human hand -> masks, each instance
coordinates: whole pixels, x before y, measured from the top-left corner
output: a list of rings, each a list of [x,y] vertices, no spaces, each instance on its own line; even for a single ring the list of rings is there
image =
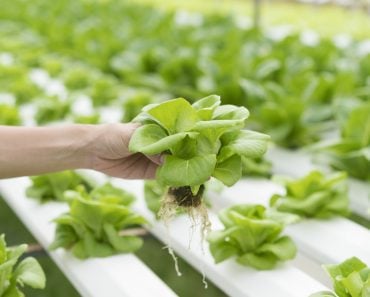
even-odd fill
[[[151,156],[147,156],[140,153],[131,153],[128,149],[129,142],[134,131],[140,125],[136,124],[128,123],[126,124],[108,124],[97,126],[97,130],[91,144],[92,149],[91,152],[92,156],[91,161],[91,169],[93,169],[115,177],[131,179],[151,179],[155,177],[156,171],[161,162],[161,155]]]

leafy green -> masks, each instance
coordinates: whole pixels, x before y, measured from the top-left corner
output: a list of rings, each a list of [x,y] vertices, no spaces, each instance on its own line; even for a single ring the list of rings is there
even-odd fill
[[[216,263],[218,263],[235,256],[237,261],[240,265],[249,266],[262,270],[271,269],[280,261],[286,261],[294,258],[296,254],[296,247],[292,240],[287,236],[280,236],[285,224],[270,217],[262,205],[237,205],[223,210],[219,213],[219,217],[224,226],[224,230],[215,231],[211,231],[207,239],[210,245],[210,251],[214,258]]]
[[[70,208],[68,213],[63,214],[54,220],[57,226],[54,240],[50,247],[51,251],[61,247],[71,250],[74,256],[81,259],[92,257],[106,257],[114,254],[134,252],[141,247],[143,243],[142,239],[134,235],[126,234],[121,235],[119,231],[138,225],[145,224],[146,220],[132,211],[128,206],[132,202],[133,196],[125,191],[115,188],[108,184],[95,189],[88,195],[84,189],[78,189],[78,191],[67,191],[65,194],[68,199]]]
[[[144,186],[144,198],[148,209],[158,217],[158,213],[161,207],[161,201],[163,197],[166,193],[167,187],[160,185],[157,181],[153,180],[149,180],[151,181],[145,181]]]
[[[55,96],[53,97],[48,97],[40,99],[36,102],[37,110],[35,115],[35,119],[38,124],[43,124],[55,121],[59,121],[65,118],[70,111],[70,102],[62,100]]]
[[[154,95],[149,92],[138,92],[131,96],[127,98],[126,98],[123,104],[124,115],[123,116],[123,122],[129,122],[133,120],[141,111],[142,108],[147,105],[151,103],[155,103],[153,101]]]
[[[36,199],[42,203],[55,200],[61,201],[65,201],[64,192],[67,190],[73,190],[77,188],[75,187],[81,186],[85,187],[89,192],[92,188],[91,181],[90,181],[73,171],[65,171],[54,173],[31,177],[32,185],[26,189],[26,194],[28,197]]]
[[[7,247],[4,233],[0,237],[0,297],[13,297],[17,296],[21,297],[25,295],[20,291],[19,286],[23,287],[26,285],[36,289],[44,289],[46,280],[44,272],[43,271],[37,260],[32,257],[28,257],[18,262],[19,259],[26,250],[28,245],[24,244],[14,247]]]
[[[220,180],[226,185],[231,186],[241,178],[241,156],[256,158],[263,156],[267,148],[268,136],[260,133],[246,130],[241,130],[249,114],[246,108],[229,105],[220,105],[220,97],[212,95],[201,99],[192,105],[182,98],[174,99],[158,104],[152,104],[145,107],[135,120],[143,124],[134,132],[128,148],[133,152],[139,152],[150,155],[166,153],[163,165],[157,170],[157,180],[164,185],[177,187],[186,186],[198,187],[213,176]]]
[[[370,102],[359,106],[352,111],[348,117],[341,130],[341,139],[340,139],[329,144],[318,145],[317,147],[326,158],[329,163],[334,169],[347,171],[350,176],[367,181],[370,181],[370,116]]]
[[[104,105],[115,99],[117,99],[119,93],[117,92],[119,91],[118,86],[118,82],[112,78],[108,77],[103,77],[95,80],[92,85],[92,87],[90,93],[94,106],[99,106]]]
[[[333,282],[335,294],[330,292],[321,292],[310,295],[310,297],[325,297],[329,296],[338,297],[366,297],[370,296],[370,268],[358,258],[353,257],[346,260],[338,265],[328,265],[324,266],[325,269],[330,276]]]
[[[97,113],[95,113],[91,115],[74,115],[73,121],[74,123],[85,124],[98,124],[100,121],[100,115]]]
[[[241,159],[242,165],[242,175],[245,176],[258,176],[269,177],[271,176],[272,168],[272,162],[268,161],[262,157],[258,158],[249,158],[244,156],[243,155]]]
[[[314,130],[315,124],[305,121],[304,114],[307,113],[307,108],[305,103],[299,100],[284,97],[277,100],[272,100],[262,105],[257,115],[257,119],[259,124],[263,130],[268,132],[271,136],[273,141],[282,146],[290,148],[295,148],[306,145],[318,140],[317,131]]]
[[[91,74],[87,68],[82,66],[77,65],[73,67],[73,66],[65,72],[64,77],[64,82],[67,88],[73,90],[86,88],[89,84],[91,81]]]
[[[342,215],[349,215],[349,210],[348,187],[346,182],[347,174],[343,172],[336,173],[326,176],[322,173],[318,171],[313,171],[301,178],[295,180],[287,179],[284,182],[286,189],[286,194],[284,195],[274,194],[270,200],[270,205],[282,212],[287,212],[296,214],[302,217],[328,218],[333,216]]]
[[[10,105],[0,103],[0,125],[20,125],[21,123],[21,121],[19,113],[17,108]]]

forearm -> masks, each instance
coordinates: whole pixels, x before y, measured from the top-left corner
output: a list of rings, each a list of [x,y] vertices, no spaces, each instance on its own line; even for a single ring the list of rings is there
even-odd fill
[[[98,126],[84,125],[67,125],[69,126],[51,127],[14,127],[0,126],[0,178],[34,175],[50,172],[60,171],[68,169],[89,168],[91,164],[91,145],[94,140]]]

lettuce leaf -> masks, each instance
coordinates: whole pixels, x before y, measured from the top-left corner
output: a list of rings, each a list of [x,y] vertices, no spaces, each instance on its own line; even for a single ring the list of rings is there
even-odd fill
[[[247,108],[230,105],[221,105],[220,96],[211,95],[197,101],[192,105],[182,97],[157,104],[151,104],[143,108],[141,113],[134,119],[142,124],[134,133],[130,141],[129,148],[132,152],[138,152],[150,155],[165,153],[164,163],[157,171],[157,180],[164,185],[177,187],[186,186],[198,187],[213,176],[229,186],[234,184],[241,178],[241,157],[259,158],[266,152],[269,136],[259,133],[242,129],[249,114]]]
[[[349,215],[349,208],[348,187],[346,182],[347,174],[343,172],[336,173],[326,176],[322,173],[318,171],[313,171],[301,178],[294,180],[288,179],[282,180],[286,188],[286,194],[284,195],[274,194],[270,200],[270,205],[277,209],[278,211],[296,214],[302,217],[313,218],[327,218],[340,215]]]
[[[95,189],[89,194],[82,188],[78,189],[80,191],[68,191],[64,194],[68,197],[70,211],[67,213],[63,214],[53,221],[57,224],[54,242],[49,246],[50,250],[54,250],[61,247],[70,250],[78,258],[83,259],[91,257],[106,257],[115,254],[133,252],[140,248],[143,243],[142,239],[133,235],[120,235],[120,231],[138,225],[146,224],[146,220],[132,211],[128,206],[135,197],[121,189],[114,188],[109,183],[102,186]]]
[[[219,213],[219,217],[225,228],[225,230],[213,231],[208,235],[207,239],[209,243],[211,253],[217,263],[221,262],[234,256],[239,264],[252,267],[261,270],[272,269],[280,261],[286,261],[294,258],[296,254],[296,247],[292,240],[287,236],[280,236],[283,230],[284,224],[270,217],[262,205],[237,205],[223,210]]]
[[[350,176],[366,181],[370,181],[370,116],[370,105],[368,102],[367,104],[363,104],[353,110],[348,117],[341,130],[341,138],[328,144],[322,143],[317,145],[316,149],[320,154],[324,156],[324,160],[331,165],[334,169],[347,171]]]
[[[330,292],[321,292],[310,295],[310,297],[324,297],[328,296],[341,297],[368,297],[370,292],[370,268],[358,258],[352,257],[337,265],[325,265],[324,268],[331,278],[333,282],[334,290],[335,294]]]
[[[5,235],[1,233],[0,238],[0,296],[25,296],[19,289],[19,285],[22,287],[26,285],[36,289],[44,289],[46,281],[45,275],[40,265],[35,258],[31,257],[24,258],[23,260],[19,261],[20,258],[27,249],[27,245],[24,244],[10,248],[6,246]]]
[[[81,186],[85,187],[88,192],[92,189],[92,182],[73,171],[64,171],[60,172],[30,177],[33,184],[26,189],[26,195],[31,198],[35,199],[42,203],[58,200],[59,201],[65,201],[64,192],[67,190],[74,190],[77,186]]]

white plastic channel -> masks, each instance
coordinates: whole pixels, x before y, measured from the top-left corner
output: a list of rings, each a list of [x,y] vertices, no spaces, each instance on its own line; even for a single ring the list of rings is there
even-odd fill
[[[282,174],[300,177],[316,169],[328,170],[329,168],[313,163],[309,154],[303,151],[293,151],[277,147],[273,147],[268,150],[266,157],[273,163],[273,172],[276,174]],[[366,218],[370,219],[370,215],[369,211],[370,207],[370,184],[353,178],[349,178],[349,186],[350,208],[356,213]]]
[[[89,259],[82,261],[75,258],[69,253],[59,249],[58,251],[49,253],[52,258],[83,297],[136,297],[140,296],[169,297],[177,296],[150,269],[135,256],[131,254],[119,255],[106,258],[101,258]],[[42,205],[30,199],[25,197],[25,189],[30,183],[28,178],[23,177],[5,180],[0,180],[0,192],[8,204],[46,250],[53,240],[55,227],[51,220],[67,210],[67,206],[61,203],[49,203]]]
[[[151,231],[157,238],[166,243],[170,240],[170,244],[177,253],[199,271],[203,271],[207,277],[217,285],[221,289],[230,296],[235,297],[271,297],[273,293],[273,297],[298,297],[307,296],[318,291],[327,290],[327,288],[320,283],[303,272],[287,263],[279,266],[276,269],[268,271],[258,271],[251,268],[241,266],[231,259],[222,263],[216,265],[208,250],[208,245],[204,241],[203,251],[199,244],[200,238],[199,233],[190,234],[191,226],[190,220],[184,215],[177,217],[171,222],[168,230],[163,223],[156,221],[152,213],[148,211],[145,205],[143,195],[143,181],[125,181],[117,179],[111,180],[115,186],[121,187],[135,194],[138,200],[134,206],[135,210],[147,218],[151,223]],[[221,224],[215,214],[210,213],[210,219],[214,228],[218,228]],[[189,242],[193,243],[189,249]]]
[[[370,231],[367,229],[345,218],[334,218],[329,220],[318,220],[312,219],[303,221],[293,225],[287,226],[285,233],[291,236],[297,244],[301,252],[313,259],[319,263],[338,263],[352,256],[357,256],[370,266],[370,254],[369,250],[370,244]],[[283,187],[265,179],[243,179],[231,188],[225,188],[221,194],[212,194],[212,202],[217,209],[230,206],[234,204],[253,203],[267,205],[272,194],[277,193],[284,193]]]

